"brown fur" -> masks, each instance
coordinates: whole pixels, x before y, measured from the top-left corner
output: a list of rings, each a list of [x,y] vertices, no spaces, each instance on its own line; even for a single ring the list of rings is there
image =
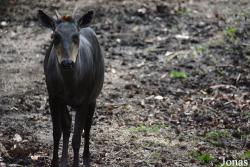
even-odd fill
[[[70,16],[62,16],[61,19],[63,21],[69,22],[73,21],[73,18]]]

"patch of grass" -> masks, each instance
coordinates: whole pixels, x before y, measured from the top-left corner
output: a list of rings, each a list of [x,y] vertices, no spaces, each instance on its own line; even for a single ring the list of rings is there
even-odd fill
[[[213,160],[213,157],[211,155],[207,154],[202,154],[198,156],[197,159],[203,163],[207,164],[208,163]]]
[[[186,73],[182,71],[176,71],[174,70],[170,72],[170,76],[171,78],[175,78],[186,79],[188,77]]]
[[[232,40],[236,38],[236,34],[237,30],[235,27],[231,27],[227,28],[224,32],[225,36],[229,39]]]
[[[240,158],[243,159],[250,159],[250,151],[245,151]]]
[[[195,49],[198,55],[203,55],[207,53],[208,53],[208,46],[204,45],[202,45],[195,48]]]
[[[206,135],[207,138],[214,139],[215,140],[222,137],[227,137],[228,136],[228,132],[226,131],[210,131],[212,132],[208,132]]]
[[[150,157],[150,158],[154,160],[158,160],[161,156],[161,153],[156,151],[152,153]]]
[[[143,125],[137,126],[139,127],[130,128],[129,131],[132,132],[136,132],[151,133],[159,133],[161,129],[166,127],[165,125],[161,124],[157,124],[155,125],[147,126]]]
[[[207,46],[209,50],[209,47],[214,47],[222,45],[225,43],[224,39],[222,37],[218,37],[218,38],[210,40],[209,42],[208,40]]]
[[[187,8],[182,7],[180,8],[179,8],[175,11],[177,15],[187,15],[192,13],[192,11]]]
[[[193,151],[192,153],[191,151],[191,156],[195,159],[197,160],[203,164],[208,164],[209,163],[214,159],[210,154],[206,153],[202,153],[197,151]]]
[[[245,114],[248,119],[250,118],[250,112],[248,112]]]
[[[212,144],[217,146],[221,146],[221,142],[219,141],[223,138],[225,138],[229,137],[229,133],[228,132],[224,130],[225,131],[212,131],[207,133],[205,139],[206,137],[206,140]]]
[[[218,75],[223,76],[225,75],[225,71],[224,71],[220,69],[216,69],[215,71]]]

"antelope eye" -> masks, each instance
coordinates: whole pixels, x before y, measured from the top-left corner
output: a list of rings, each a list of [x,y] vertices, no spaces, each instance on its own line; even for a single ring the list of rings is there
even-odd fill
[[[60,43],[61,39],[60,35],[56,33],[53,35],[53,42],[56,46],[57,45]]]
[[[73,34],[72,37],[72,41],[76,44],[80,43],[79,42],[79,35],[77,34]]]

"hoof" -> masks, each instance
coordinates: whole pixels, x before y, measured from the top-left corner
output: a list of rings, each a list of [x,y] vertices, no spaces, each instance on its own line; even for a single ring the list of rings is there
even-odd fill
[[[59,165],[58,160],[52,160],[51,163],[51,167],[59,167]]]
[[[79,167],[80,165],[78,157],[76,158],[74,157],[73,163],[72,167]]]
[[[69,166],[68,162],[61,162],[59,166],[60,167],[69,167]]]
[[[88,153],[89,154],[84,154],[83,157],[83,162],[84,166],[89,167],[90,167],[91,161],[90,154]]]
[[[83,165],[86,167],[90,167],[91,163],[90,160],[84,160]]]
[[[78,164],[73,164],[72,167],[80,167],[80,165]]]

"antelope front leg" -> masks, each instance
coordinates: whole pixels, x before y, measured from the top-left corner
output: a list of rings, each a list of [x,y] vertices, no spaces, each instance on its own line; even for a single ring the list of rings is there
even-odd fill
[[[63,114],[62,123],[63,139],[62,158],[61,156],[61,158],[60,167],[66,167],[70,166],[68,164],[68,150],[69,140],[71,129],[71,125],[72,119],[70,114],[66,106]]]
[[[86,116],[86,112],[88,112],[88,110],[86,106],[82,107],[81,110],[76,111],[75,119],[74,132],[72,141],[73,153],[74,151],[73,167],[79,167],[79,151],[81,143],[81,137],[83,129],[85,124]]]
[[[63,108],[62,107],[62,106],[57,100],[50,98],[49,102],[50,106],[52,120],[53,128],[53,156],[51,164],[51,167],[58,167],[58,154],[59,144],[62,132],[61,120],[62,116],[61,113]]]
[[[90,155],[89,146],[90,134],[91,124],[92,126],[93,115],[95,110],[96,102],[93,102],[89,104],[88,109],[88,113],[85,124],[84,129],[84,137],[85,141],[84,144],[83,161],[86,166],[90,166]]]

